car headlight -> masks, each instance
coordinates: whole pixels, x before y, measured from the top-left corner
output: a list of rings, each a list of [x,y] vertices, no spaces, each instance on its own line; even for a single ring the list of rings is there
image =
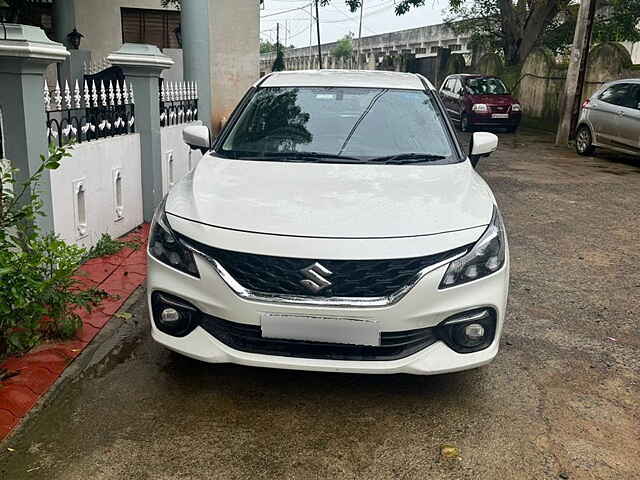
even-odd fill
[[[489,275],[501,269],[505,262],[506,239],[502,219],[498,209],[494,206],[492,219],[489,225],[481,237],[467,254],[460,258],[451,262],[440,284],[441,289],[473,281]]]
[[[520,104],[513,104],[511,108],[513,112],[519,112],[521,111],[521,107]]]
[[[184,247],[170,227],[166,215],[165,210],[166,196],[155,211],[150,230],[149,239],[149,251],[152,256],[161,262],[190,275],[199,278],[199,273],[192,252]]]
[[[479,113],[484,113],[488,112],[488,106],[485,104],[473,104],[472,109],[472,111]]]

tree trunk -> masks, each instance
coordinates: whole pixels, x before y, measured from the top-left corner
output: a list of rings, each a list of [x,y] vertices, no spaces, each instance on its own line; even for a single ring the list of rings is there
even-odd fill
[[[544,29],[545,25],[552,21],[559,12],[561,5],[567,3],[563,0],[540,0],[534,2],[524,25],[521,38],[518,49],[518,63],[523,63],[536,45],[541,36]]]
[[[498,5],[501,17],[501,24],[503,36],[505,60],[508,65],[512,65],[518,63],[519,57],[518,51],[522,34],[521,20],[514,7],[512,0],[498,0]]]
[[[531,0],[528,11],[524,0],[518,0],[514,6],[514,0],[497,0],[501,18],[501,25],[504,36],[504,47],[505,60],[508,65],[514,65],[524,62],[541,37],[546,24],[552,21],[562,7],[566,5],[569,0]]]

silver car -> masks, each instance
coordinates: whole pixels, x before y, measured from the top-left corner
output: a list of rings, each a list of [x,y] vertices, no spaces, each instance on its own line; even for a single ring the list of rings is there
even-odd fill
[[[583,103],[576,133],[576,151],[582,155],[591,155],[596,147],[600,147],[625,153],[640,156],[640,79],[626,79],[607,83]]]

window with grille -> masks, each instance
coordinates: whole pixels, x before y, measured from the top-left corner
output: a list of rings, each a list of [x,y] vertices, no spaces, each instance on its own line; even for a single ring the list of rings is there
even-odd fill
[[[180,13],[177,11],[127,8],[121,8],[122,29],[123,43],[142,43],[155,45],[162,49],[167,48],[180,48],[175,33],[180,24]]]
[[[451,44],[447,47],[452,51],[459,51],[462,49],[462,45],[460,44]]]

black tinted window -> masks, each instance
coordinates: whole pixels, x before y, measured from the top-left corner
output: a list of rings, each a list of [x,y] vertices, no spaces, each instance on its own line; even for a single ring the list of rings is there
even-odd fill
[[[241,158],[286,153],[320,153],[353,157],[363,161],[376,157],[408,153],[424,153],[445,158],[435,163],[446,163],[459,160],[454,154],[449,133],[444,126],[442,117],[431,93],[423,91],[369,88],[329,88],[302,87],[298,88],[263,88],[258,90],[243,111],[224,142],[220,153]]]
[[[600,95],[600,99],[606,103],[629,108],[637,108],[638,106],[636,86],[635,84],[627,83],[612,85]]]

